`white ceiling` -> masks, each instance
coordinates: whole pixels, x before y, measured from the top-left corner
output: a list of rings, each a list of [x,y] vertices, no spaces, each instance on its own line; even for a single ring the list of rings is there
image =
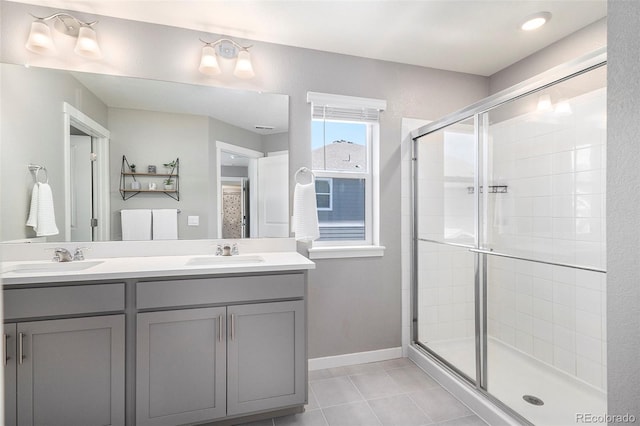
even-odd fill
[[[227,35],[240,39],[249,39],[462,72],[488,76],[583,27],[606,16],[606,0],[565,0],[547,1],[523,0],[340,0],[128,0],[21,0],[27,3],[174,26]],[[524,17],[540,11],[552,12],[552,18],[547,25],[533,32],[522,32],[519,26]]]

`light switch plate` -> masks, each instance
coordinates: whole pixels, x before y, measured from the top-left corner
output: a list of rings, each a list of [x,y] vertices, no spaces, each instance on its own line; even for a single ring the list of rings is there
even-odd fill
[[[188,216],[188,226],[199,226],[199,216]]]

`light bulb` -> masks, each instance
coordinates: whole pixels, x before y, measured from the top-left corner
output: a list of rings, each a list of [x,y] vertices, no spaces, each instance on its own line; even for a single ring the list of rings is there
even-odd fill
[[[238,54],[234,75],[239,78],[247,79],[251,78],[255,76],[252,65],[250,57],[250,53],[246,50],[239,50]]]
[[[572,114],[572,109],[570,104],[566,99],[562,99],[560,100],[559,100],[555,108],[554,112],[558,115],[563,116],[567,116]]]
[[[77,42],[74,51],[77,54],[84,57],[94,59],[100,59],[102,56],[101,50],[98,44],[96,34],[92,28],[88,26],[80,26],[79,31]]]
[[[51,54],[56,53],[56,49],[51,37],[51,32],[49,27],[43,20],[37,20],[32,23],[31,28],[27,42],[25,46],[27,49],[35,53],[42,54]]]
[[[525,31],[529,31],[534,30],[542,26],[551,19],[551,13],[547,12],[540,12],[526,18],[522,24],[521,29]]]
[[[551,97],[547,94],[543,94],[545,95],[541,95],[538,99],[537,108],[538,111],[551,111],[552,109]]]
[[[211,45],[205,45],[202,50],[201,62],[199,67],[199,71],[204,74],[209,75],[217,75],[221,73],[221,70],[218,63],[215,50]]]

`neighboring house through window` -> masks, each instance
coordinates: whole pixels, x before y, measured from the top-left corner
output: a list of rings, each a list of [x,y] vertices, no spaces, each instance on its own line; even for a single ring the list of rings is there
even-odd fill
[[[312,106],[312,133],[311,137],[312,169],[316,177],[315,184],[318,215],[320,230],[320,237],[313,245],[313,247],[378,245],[378,175],[379,113],[386,108],[386,102],[379,100],[309,92],[307,97]]]

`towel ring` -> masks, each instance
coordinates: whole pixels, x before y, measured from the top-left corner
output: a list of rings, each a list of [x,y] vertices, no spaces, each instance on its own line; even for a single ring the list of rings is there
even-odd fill
[[[315,175],[309,168],[305,167],[300,167],[296,172],[294,176],[295,182],[301,184],[303,183],[299,181],[298,178],[300,174],[309,173],[311,177],[311,181],[312,183],[315,179]]]
[[[43,166],[30,164],[28,168],[33,175],[34,175],[34,179],[36,183],[48,183],[48,173],[46,167]],[[40,170],[44,172],[44,181],[41,182],[39,179],[39,174]]]

